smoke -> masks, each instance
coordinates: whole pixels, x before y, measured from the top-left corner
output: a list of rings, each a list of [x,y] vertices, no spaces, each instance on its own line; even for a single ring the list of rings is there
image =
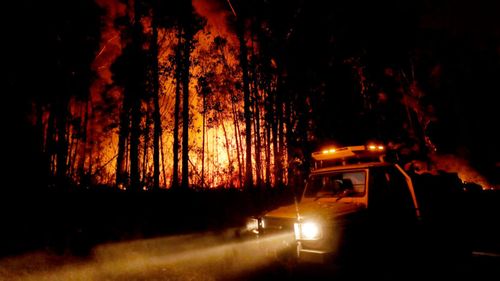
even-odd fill
[[[422,169],[421,172],[426,172],[435,173],[440,170],[451,173],[457,173],[460,179],[464,182],[471,182],[479,184],[484,188],[488,188],[492,186],[486,178],[480,174],[477,170],[472,167],[468,161],[464,159],[454,155],[449,154],[443,155],[431,154],[430,157],[431,161],[433,164],[433,168]]]
[[[234,32],[232,31],[228,22],[229,18],[234,16],[231,11],[231,7],[227,1],[219,0],[191,0],[196,13],[203,17],[207,19],[207,24],[210,31],[216,35],[226,38],[228,41],[237,42],[236,36]]]
[[[101,19],[102,23],[101,36],[99,52],[97,53],[92,65],[92,69],[97,73],[99,78],[106,84],[112,84],[112,76],[110,68],[111,64],[122,54],[122,44],[120,38],[120,32],[115,25],[115,20],[119,17],[125,16],[126,12],[126,5],[116,0],[96,0],[96,2],[105,12]]]

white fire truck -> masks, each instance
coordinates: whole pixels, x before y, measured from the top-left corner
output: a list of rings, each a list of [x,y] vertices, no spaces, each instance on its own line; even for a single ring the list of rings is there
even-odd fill
[[[383,145],[369,144],[370,145],[352,146],[339,148],[331,147],[312,153],[314,167],[311,171],[302,195],[294,204],[280,207],[248,221],[247,229],[261,236],[287,231],[294,234],[295,242],[290,244],[289,251],[297,262],[332,263],[340,263],[355,264],[385,259],[392,261],[412,257],[414,252],[423,249],[422,242],[423,233],[419,205],[412,179],[399,165],[386,160],[386,149]]]

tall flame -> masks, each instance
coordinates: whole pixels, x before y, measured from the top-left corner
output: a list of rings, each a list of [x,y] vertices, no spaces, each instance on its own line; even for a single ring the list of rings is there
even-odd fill
[[[234,16],[223,1],[194,0],[193,5],[196,12],[207,19],[207,24],[194,35],[194,43],[191,58],[189,89],[190,120],[189,125],[189,179],[194,186],[209,187],[241,187],[245,163],[245,153],[243,106],[243,95],[241,89],[242,72],[239,63],[239,43],[229,23],[229,17]],[[122,39],[122,31],[115,24],[116,20],[131,12],[120,0],[95,0],[103,10],[100,46],[91,67],[97,75],[91,86],[89,98],[84,101],[73,99],[69,103],[71,121],[68,125],[68,176],[83,185],[101,184],[114,185],[116,180],[120,114],[123,103],[123,89],[114,84],[111,66],[122,53],[126,43]],[[177,81],[175,75],[176,64],[175,55],[178,42],[178,27],[167,28],[159,26],[158,31],[158,64],[161,71],[159,75],[159,101],[162,130],[160,145],[160,186],[169,187],[172,181],[174,107]],[[151,186],[153,174],[153,137],[154,125],[152,121],[153,101],[145,97],[141,102],[141,134],[139,152],[140,177],[145,187]],[[274,170],[273,144],[262,127],[256,136],[256,129],[252,127],[253,137],[264,140],[261,149],[252,148],[253,176],[257,177],[256,158],[262,159],[262,163]],[[266,123],[263,90],[255,83],[253,91],[261,98],[255,98],[261,111],[254,115],[254,122]],[[152,22],[149,14],[141,18],[144,38],[152,38]],[[47,136],[50,120],[50,107],[46,107],[42,120]],[[144,44],[145,52],[149,52],[150,44]],[[258,172],[261,178],[265,177],[263,168]],[[130,145],[127,140],[126,149],[127,154]],[[286,154],[280,161],[286,162]],[[280,142],[280,146],[284,146],[286,142]],[[280,151],[285,151],[285,147],[280,147]],[[271,177],[271,185],[275,177]],[[270,86],[272,92],[274,83]]]

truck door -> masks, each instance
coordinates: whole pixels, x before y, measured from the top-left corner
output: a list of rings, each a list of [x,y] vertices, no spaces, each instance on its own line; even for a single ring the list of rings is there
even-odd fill
[[[390,220],[399,224],[412,223],[416,220],[416,216],[415,209],[409,188],[403,175],[394,167],[388,166],[386,167],[378,167],[370,170],[369,199],[369,208],[378,215],[383,217],[383,220]]]

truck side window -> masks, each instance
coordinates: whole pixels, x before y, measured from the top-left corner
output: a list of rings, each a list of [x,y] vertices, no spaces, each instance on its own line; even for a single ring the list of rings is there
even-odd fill
[[[352,197],[360,197],[364,196],[366,189],[366,172],[363,170],[359,171],[338,172],[321,174],[322,175],[316,175],[310,178],[308,186],[305,192],[305,197],[327,197],[328,195],[331,197],[341,196]],[[344,194],[346,190],[350,192]]]

